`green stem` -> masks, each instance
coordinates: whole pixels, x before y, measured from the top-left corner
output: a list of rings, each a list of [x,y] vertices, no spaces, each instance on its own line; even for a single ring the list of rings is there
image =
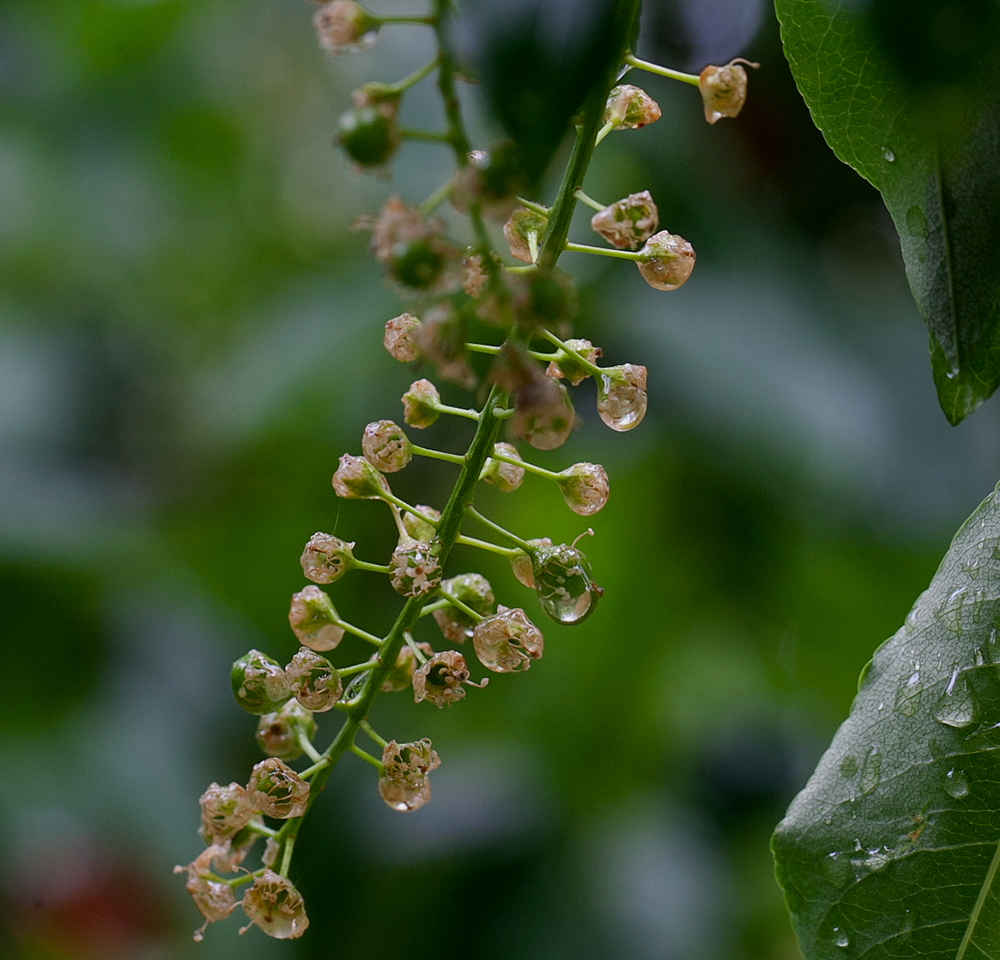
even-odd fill
[[[398,82],[388,85],[394,93],[402,93],[411,88],[431,73],[437,68],[439,61],[436,56],[426,64]]]
[[[373,765],[379,770],[380,774],[384,774],[384,767],[380,760],[365,751],[352,742],[350,747],[350,751],[360,758]]]
[[[338,674],[342,677],[351,676],[370,670],[372,666],[371,662],[367,662],[363,663],[357,664],[344,668],[338,668]],[[378,644],[382,644],[380,640]]]
[[[384,749],[389,743],[375,731],[368,721],[362,720],[359,727],[375,742]]]
[[[485,617],[457,598],[442,591],[441,595],[447,600],[450,605],[455,607],[463,612],[477,623],[482,621]]]
[[[423,456],[461,465],[465,464],[465,458],[462,456],[419,446],[415,444],[411,444],[414,453]]]
[[[569,252],[577,252],[630,260],[633,261],[644,262],[645,258],[641,253],[611,248],[605,248],[582,244],[579,244],[567,241],[564,248]]]
[[[445,413],[462,417],[473,420],[478,421],[480,416],[479,412],[471,409],[461,408],[456,407],[439,403],[434,403],[432,408],[441,413]]]
[[[449,197],[454,187],[455,182],[453,177],[447,181],[426,199],[419,207],[421,214],[427,215]]]
[[[519,196],[517,199],[520,204],[531,211],[538,213],[544,216],[548,216],[551,211],[549,207],[539,203],[531,201]]]
[[[285,842],[280,870],[277,872],[282,876],[287,876],[290,867],[292,854],[296,840],[296,836],[289,836]]]
[[[322,757],[320,753],[315,748],[303,731],[299,729],[297,735],[298,744],[302,750],[314,764],[321,761]]]
[[[605,123],[598,132],[595,139],[595,147],[600,144],[607,135],[619,126],[615,123],[611,121]]]
[[[602,368],[594,364],[579,352],[571,347],[564,341],[547,329],[543,327],[537,331],[539,335],[543,337],[553,344],[563,353],[570,356],[580,365],[587,369],[591,375],[596,376],[602,372]],[[558,360],[558,356],[552,359]]]
[[[388,565],[375,564],[353,558],[352,568],[361,570],[386,574],[390,573]]]
[[[383,15],[373,14],[369,11],[370,15],[382,25],[387,24],[411,24],[432,26],[436,26],[436,20],[434,16],[426,15]]]
[[[629,53],[623,58],[628,66],[697,86],[698,86],[701,78],[697,75],[689,74],[674,70],[640,59]]]
[[[444,599],[428,603],[421,611],[421,617],[433,614],[435,611],[443,609],[450,605],[448,601]]]
[[[609,205],[602,204],[590,197],[581,189],[577,189],[574,193],[574,197],[589,206],[598,211],[603,211]]]
[[[523,468],[527,471],[551,480],[558,481],[562,479],[559,473],[551,471],[529,462],[494,451],[490,458]]]
[[[518,537],[498,524],[486,517],[469,504],[467,511],[469,516],[473,517],[488,527],[494,532],[515,544],[523,550],[532,550],[531,546],[524,540]]]
[[[456,541],[458,544],[475,547],[483,550],[510,558],[518,555],[524,551],[512,548],[507,548],[482,540],[464,535],[459,535]]]
[[[338,619],[337,624],[347,632],[376,646],[381,647],[383,640],[354,625]],[[345,669],[352,672],[359,672],[352,667],[346,668]],[[338,671],[343,675],[345,671]]]

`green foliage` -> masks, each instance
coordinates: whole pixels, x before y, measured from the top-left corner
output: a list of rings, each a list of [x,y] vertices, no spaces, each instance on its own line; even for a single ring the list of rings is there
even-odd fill
[[[1000,384],[1000,105],[995,93],[1000,79],[1000,42],[995,5],[971,0],[913,5],[892,0],[861,4],[815,0],[775,0],[785,49],[797,83],[816,123],[837,155],[880,190],[898,230],[910,288],[930,331],[933,373],[941,406],[953,425],[972,413]]]
[[[1000,493],[993,493],[959,531],[929,588],[921,595],[902,628],[882,646],[864,672],[852,712],[776,832],[774,843],[779,875],[806,958],[863,956],[868,958],[993,956],[1000,929],[1000,888],[996,882],[1000,853],[995,813],[1000,803],[997,749],[1000,745],[1000,605],[996,597],[1000,576]]]

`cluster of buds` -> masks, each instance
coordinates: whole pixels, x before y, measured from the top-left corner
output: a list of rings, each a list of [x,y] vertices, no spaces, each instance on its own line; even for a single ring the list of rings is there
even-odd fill
[[[307,647],[302,647],[285,668],[272,658],[257,650],[251,650],[234,663],[231,675],[232,687],[236,701],[247,712],[272,719],[293,698],[308,712],[323,712],[334,708],[344,691],[337,670],[324,656]],[[294,714],[281,714],[282,722],[298,725]],[[301,597],[308,588],[293,597],[293,612]]]

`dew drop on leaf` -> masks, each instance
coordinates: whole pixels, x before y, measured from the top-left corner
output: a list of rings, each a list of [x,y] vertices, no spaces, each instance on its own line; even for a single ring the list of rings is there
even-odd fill
[[[914,716],[919,708],[923,687],[920,681],[919,671],[915,671],[907,681],[905,685],[900,687],[897,691],[895,702],[896,709],[905,716],[910,717]]]
[[[967,781],[961,772],[951,768],[946,775],[945,780],[945,790],[953,799],[962,799],[969,795],[969,789]]]
[[[935,705],[933,713],[936,720],[945,725],[959,729],[963,729],[972,725],[976,718],[976,705],[966,677],[959,675],[957,666],[954,671],[944,694]]]
[[[846,948],[851,944],[848,935],[838,927],[833,927],[834,939],[834,943],[837,947]]]

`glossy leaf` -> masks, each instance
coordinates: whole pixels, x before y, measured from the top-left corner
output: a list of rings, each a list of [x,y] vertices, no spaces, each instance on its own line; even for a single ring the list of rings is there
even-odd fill
[[[1000,8],[989,0],[854,0],[776,0],[783,42],[795,79],[816,123],[837,155],[880,190],[897,228],[911,291],[930,331],[933,373],[943,411],[956,424],[992,394],[1000,382],[1000,101]]]
[[[919,598],[902,628],[878,650],[864,673],[853,708],[805,788],[794,801],[774,837],[777,871],[806,960],[907,957],[957,960],[1000,956],[1000,647],[1000,496],[995,490],[960,529],[928,589]]]

